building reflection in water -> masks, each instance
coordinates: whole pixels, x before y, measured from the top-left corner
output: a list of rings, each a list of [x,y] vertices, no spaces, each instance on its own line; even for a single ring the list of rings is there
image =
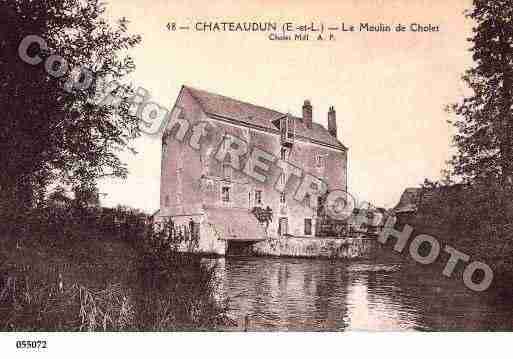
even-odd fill
[[[348,301],[348,312],[346,320],[347,321],[349,330],[384,331],[411,330],[418,329],[419,325],[417,324],[418,318],[415,312],[407,311],[400,299],[400,288],[392,284],[383,283],[381,279],[384,273],[399,270],[397,265],[383,266],[364,264],[356,264],[348,266],[347,271],[349,278]]]
[[[224,258],[215,260],[220,284],[219,291],[216,295],[221,300],[229,298],[231,315],[239,324],[239,330],[243,330],[245,321],[249,330],[260,331],[272,330],[311,331],[369,330],[373,331],[402,330],[470,330],[511,329],[513,325],[510,301],[499,303],[493,293],[478,295],[465,288],[460,281],[444,278],[439,272],[427,273],[425,269],[399,262],[394,262],[379,264],[371,262],[351,262],[302,259],[272,258]]]

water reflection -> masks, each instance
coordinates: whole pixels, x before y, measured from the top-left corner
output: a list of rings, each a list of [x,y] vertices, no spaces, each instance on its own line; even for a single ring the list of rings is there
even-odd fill
[[[367,261],[346,263],[341,261],[275,258],[225,258],[216,260],[221,285],[218,298],[230,297],[230,314],[239,324],[239,330],[243,329],[245,320],[249,330],[261,331],[272,330],[312,331],[327,330],[371,330],[376,331],[393,330],[511,330],[513,326],[509,301],[500,300],[492,293],[474,293],[465,288],[459,281],[445,278],[439,274],[400,261],[381,263]]]

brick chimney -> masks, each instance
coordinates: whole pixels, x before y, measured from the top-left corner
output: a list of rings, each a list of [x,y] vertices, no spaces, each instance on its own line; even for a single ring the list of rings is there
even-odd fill
[[[303,109],[303,117],[302,115],[303,121],[307,127],[308,128],[312,128],[312,108],[311,104],[309,100],[305,100],[304,102]]]
[[[332,136],[337,137],[337,132],[336,113],[334,107],[335,106],[330,106],[328,114],[328,131]]]

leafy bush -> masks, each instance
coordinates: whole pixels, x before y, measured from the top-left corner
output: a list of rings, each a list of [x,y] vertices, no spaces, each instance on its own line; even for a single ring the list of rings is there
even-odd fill
[[[49,331],[186,330],[211,330],[231,323],[226,316],[227,302],[219,298],[219,285],[215,267],[195,256],[177,253],[165,240],[165,232],[151,232],[151,226],[141,222],[139,215],[123,209],[109,213],[120,218],[125,218],[125,222],[105,220],[103,228],[96,211],[92,211],[92,225],[86,226],[87,221],[76,223],[58,209],[53,212],[44,211],[30,226],[43,229],[35,236],[28,236],[21,242],[13,238],[0,240],[0,330],[25,331]],[[50,212],[55,221],[49,226],[41,222]],[[162,247],[156,247],[155,237],[162,239]]]

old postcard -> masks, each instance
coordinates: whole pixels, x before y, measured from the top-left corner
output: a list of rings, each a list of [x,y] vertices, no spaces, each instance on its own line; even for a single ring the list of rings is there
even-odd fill
[[[513,3],[509,0],[391,0],[303,1],[52,0],[0,0],[0,107],[2,111],[0,146],[0,329],[16,353],[50,351],[52,332],[138,332],[235,332],[247,337],[243,332],[399,332],[412,331],[451,332],[513,331],[513,31]]]

